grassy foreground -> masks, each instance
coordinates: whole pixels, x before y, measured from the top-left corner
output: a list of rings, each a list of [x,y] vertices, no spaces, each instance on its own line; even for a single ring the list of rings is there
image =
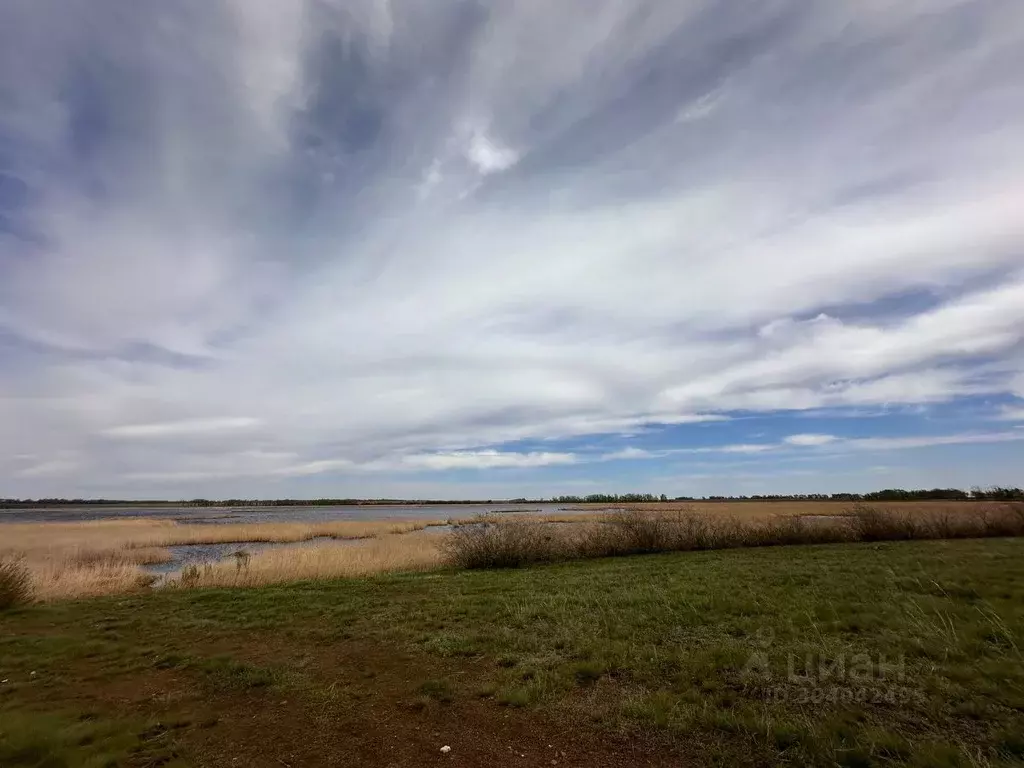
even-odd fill
[[[0,766],[207,765],[772,765],[1014,765],[1024,760],[1024,539],[990,539],[832,545],[678,553],[558,564],[519,570],[440,572],[233,590],[171,591],[34,606],[0,614]]]

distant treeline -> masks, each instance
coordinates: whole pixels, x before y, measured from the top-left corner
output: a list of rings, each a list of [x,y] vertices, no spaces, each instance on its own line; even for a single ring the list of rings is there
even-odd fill
[[[815,501],[827,500],[836,501],[881,501],[968,500],[1013,501],[1024,500],[1024,490],[1013,487],[994,487],[986,489],[977,487],[967,491],[953,488],[917,489],[887,489],[862,494],[850,493],[792,495],[755,495],[747,497],[707,497],[708,500],[729,500],[798,501],[802,500]]]
[[[259,507],[381,505],[538,504],[548,503],[571,504],[622,504],[652,502],[721,501],[834,501],[857,502],[936,500],[959,501],[981,500],[994,501],[1024,501],[1024,489],[1013,487],[994,487],[986,489],[976,487],[967,491],[953,488],[943,489],[888,489],[861,494],[852,493],[776,495],[707,496],[703,497],[681,496],[670,498],[664,494],[642,493],[571,495],[556,496],[550,499],[470,500],[430,499],[285,499],[209,499],[128,501],[124,500],[44,498],[40,499],[0,499],[0,509],[76,506],[169,506],[204,507]]]
[[[888,489],[861,494],[855,493],[728,496],[715,495],[702,497],[680,496],[670,499],[664,495],[631,493],[627,494],[592,494],[584,496],[557,496],[552,500],[557,503],[630,503],[668,501],[684,502],[689,501],[845,501],[849,502],[864,501],[971,500],[1024,501],[1024,490],[1012,487],[996,487],[985,489],[977,487],[967,491],[960,489]]]
[[[552,501],[556,503],[625,503],[664,502],[671,501],[665,494],[657,495],[649,493],[627,493],[625,494],[592,494],[584,496],[565,495],[553,497]],[[696,500],[688,497],[680,497],[674,500]]]

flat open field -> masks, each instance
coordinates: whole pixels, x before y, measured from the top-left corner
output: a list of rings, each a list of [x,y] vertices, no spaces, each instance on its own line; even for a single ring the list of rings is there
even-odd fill
[[[678,553],[574,562],[508,571],[441,571],[244,589],[179,590],[36,605],[0,614],[0,766],[393,766],[872,765],[961,766],[1019,765],[1024,758],[1024,538],[783,547]]]

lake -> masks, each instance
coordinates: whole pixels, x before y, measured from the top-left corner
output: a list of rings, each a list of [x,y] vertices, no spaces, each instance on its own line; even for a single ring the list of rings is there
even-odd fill
[[[348,520],[424,519],[429,520],[441,520],[472,517],[478,514],[504,512],[553,514],[565,508],[562,504],[497,504],[376,505],[306,506],[272,507],[202,507],[163,505],[133,505],[65,507],[0,510],[0,523],[29,522],[66,522],[133,518],[170,519],[186,523],[211,524],[278,522],[328,522]]]

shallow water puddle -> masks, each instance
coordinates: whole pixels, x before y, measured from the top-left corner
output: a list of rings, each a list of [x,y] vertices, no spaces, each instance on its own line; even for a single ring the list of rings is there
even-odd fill
[[[199,566],[216,563],[231,558],[240,553],[254,554],[273,549],[295,549],[312,548],[328,543],[335,545],[355,544],[360,539],[339,539],[328,536],[319,536],[310,539],[288,542],[238,542],[185,544],[162,547],[171,554],[173,559],[166,562],[146,565],[142,567],[150,573],[164,577],[191,565]]]

